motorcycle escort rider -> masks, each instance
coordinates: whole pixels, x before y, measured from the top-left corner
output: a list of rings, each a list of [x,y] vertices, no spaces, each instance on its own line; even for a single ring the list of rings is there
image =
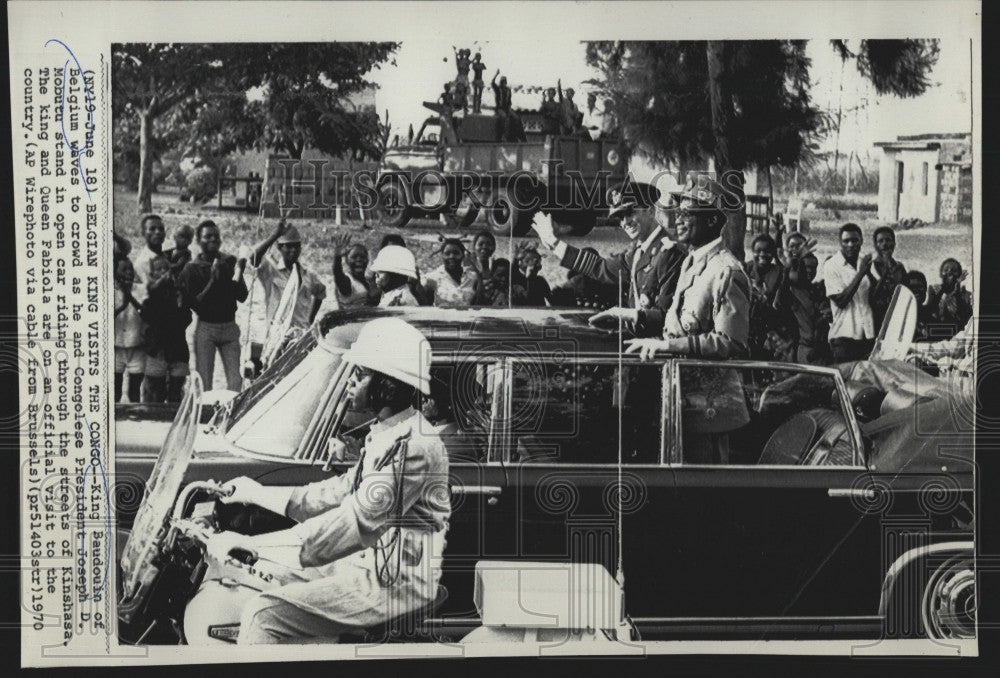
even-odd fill
[[[345,631],[367,628],[431,604],[436,596],[450,510],[448,490],[448,457],[442,440],[417,406],[418,394],[430,395],[430,345],[420,331],[399,318],[380,318],[365,325],[343,359],[356,369],[348,390],[355,409],[370,409],[378,413],[356,464],[342,476],[296,488],[263,486],[250,478],[238,478],[227,483],[233,493],[222,501],[254,504],[287,516],[299,524],[287,530],[254,536],[222,531],[207,542],[209,555],[223,562],[235,548],[257,553],[261,548],[297,546],[301,570],[292,570],[292,582],[259,594],[242,609],[239,644],[271,644],[313,638],[336,638]]]

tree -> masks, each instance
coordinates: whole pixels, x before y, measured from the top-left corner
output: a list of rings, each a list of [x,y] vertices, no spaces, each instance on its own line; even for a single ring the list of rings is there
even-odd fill
[[[213,45],[189,44],[135,44],[114,44],[112,51],[112,77],[116,91],[112,99],[113,118],[116,130],[137,129],[139,170],[138,189],[138,207],[141,212],[151,211],[152,165],[155,156],[153,129],[159,119],[183,106],[191,106],[198,100],[207,86],[219,81],[224,65],[217,57],[217,47]]]
[[[255,92],[246,105],[246,119],[253,120],[260,133],[252,143],[254,148],[279,150],[298,160],[307,146],[335,156],[351,153],[366,157],[378,157],[383,130],[374,106],[355,105],[358,96],[375,87],[365,76],[389,60],[399,45],[391,42],[337,43],[241,44],[235,47],[239,72],[237,82],[246,90]]]
[[[348,152],[377,158],[382,131],[374,108],[353,106],[350,98],[372,86],[364,76],[385,62],[398,47],[398,43],[221,43],[207,45],[145,44],[114,45],[112,68],[116,91],[113,103],[116,130],[122,130],[121,141],[116,137],[116,154],[134,155],[137,142],[139,163],[138,200],[140,211],[151,210],[152,162],[168,149],[198,156],[210,164],[236,149],[274,149],[298,159],[307,146],[336,156]]]
[[[685,166],[713,158],[717,173],[751,168],[794,167],[812,159],[812,150],[831,125],[828,116],[813,105],[810,95],[809,58],[805,55],[806,41],[737,41],[590,42],[587,46],[587,60],[602,76],[591,82],[614,103],[617,120],[627,146],[650,156],[654,161]],[[928,86],[927,75],[936,60],[936,41],[862,41],[857,52],[841,51],[842,56],[856,59],[859,70],[876,84],[877,91],[914,96]],[[728,247],[741,259],[743,254],[743,211],[732,212],[724,236]]]

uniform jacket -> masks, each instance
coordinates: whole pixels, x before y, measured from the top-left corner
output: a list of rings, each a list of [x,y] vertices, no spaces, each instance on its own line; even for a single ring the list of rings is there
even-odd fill
[[[636,240],[621,254],[604,257],[568,245],[561,262],[563,266],[606,284],[612,285],[617,289],[619,281],[630,302],[631,307],[640,309],[639,322],[636,333],[641,336],[659,335],[664,325],[664,320],[671,303],[685,254],[667,237],[656,237],[639,257],[635,267],[633,288],[633,263],[637,249],[642,245]]]
[[[664,329],[664,336],[672,345],[671,352],[695,356],[729,358],[747,354],[749,327],[749,281],[740,262],[731,254],[719,238],[695,251],[685,260],[674,292],[673,301],[667,314]]]
[[[366,438],[362,457],[346,474],[294,489],[285,513],[300,524],[291,529],[302,541],[300,560],[304,569],[292,575],[290,583],[266,593],[349,627],[367,627],[431,602],[436,592],[450,511],[447,451],[437,430],[417,411],[410,408],[374,425]],[[376,546],[390,544],[395,527],[401,528],[394,547],[401,550],[397,566],[396,555],[378,557]],[[394,582],[385,583],[379,573],[399,573]],[[354,484],[360,472],[361,478],[356,490]]]

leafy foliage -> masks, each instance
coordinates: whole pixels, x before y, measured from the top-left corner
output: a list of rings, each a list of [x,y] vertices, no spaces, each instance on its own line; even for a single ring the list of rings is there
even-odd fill
[[[831,40],[834,50],[846,61],[854,58],[859,73],[872,82],[877,94],[890,94],[903,98],[920,96],[933,84],[928,76],[937,62],[939,54],[938,39],[903,39],[899,40],[860,40],[857,53],[853,52],[845,40]]]

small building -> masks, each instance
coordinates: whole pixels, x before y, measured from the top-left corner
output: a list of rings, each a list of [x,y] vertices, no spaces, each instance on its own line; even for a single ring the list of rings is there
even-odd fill
[[[926,222],[972,222],[972,161],[971,134],[965,133],[901,136],[890,142],[878,142],[874,145],[882,150],[879,173],[878,217],[882,221],[897,222],[903,219],[919,219]]]

